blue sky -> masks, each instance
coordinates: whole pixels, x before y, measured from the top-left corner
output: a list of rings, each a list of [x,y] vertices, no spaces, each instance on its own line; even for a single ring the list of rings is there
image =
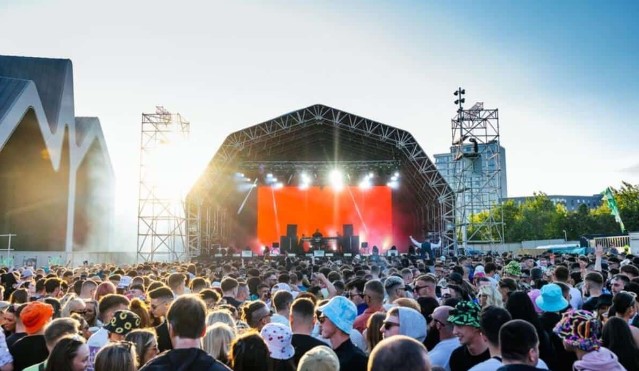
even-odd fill
[[[429,155],[447,151],[450,142],[450,119],[455,113],[452,92],[460,85],[467,90],[467,102],[483,101],[486,107],[500,109],[501,140],[507,151],[509,196],[522,196],[539,190],[552,194],[594,194],[609,185],[618,186],[622,180],[639,183],[639,107],[637,103],[639,55],[638,1],[401,1],[383,2],[361,1],[188,1],[14,1],[0,0],[0,54],[69,58],[74,64],[76,115],[100,116],[117,177],[118,216],[124,223],[124,235],[134,237],[139,155],[140,113],[153,111],[158,104],[191,120],[193,137],[188,155],[190,178],[196,178],[228,133],[318,102],[410,131]]]

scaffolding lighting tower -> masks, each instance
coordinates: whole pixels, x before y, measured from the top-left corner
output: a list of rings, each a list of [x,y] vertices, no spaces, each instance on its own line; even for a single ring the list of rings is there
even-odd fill
[[[452,135],[451,158],[453,169],[453,179],[451,186],[455,195],[455,232],[458,247],[463,247],[465,254],[469,245],[494,250],[502,247],[504,242],[503,210],[496,212],[495,207],[501,204],[502,200],[506,195],[506,183],[502,169],[505,159],[505,153],[500,144],[498,109],[485,109],[482,102],[478,102],[469,109],[464,109],[466,91],[460,87],[454,92],[457,114],[451,120]],[[480,213],[487,213],[486,217],[480,220],[476,215]]]
[[[174,149],[169,144],[178,141],[187,140],[190,134],[190,123],[179,114],[172,114],[162,106],[157,106],[155,113],[142,113],[141,132],[139,196],[138,213],[137,261],[182,261],[190,258],[186,240],[187,234],[187,219],[185,215],[183,195],[178,190],[163,186],[166,180],[161,178],[171,175],[162,174],[163,161],[170,161]]]

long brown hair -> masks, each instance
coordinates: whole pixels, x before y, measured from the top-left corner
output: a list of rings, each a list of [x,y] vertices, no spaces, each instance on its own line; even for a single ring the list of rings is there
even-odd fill
[[[380,330],[383,322],[386,316],[385,313],[377,312],[370,316],[367,322],[366,339],[367,346],[370,353],[378,343],[383,339],[383,335]]]

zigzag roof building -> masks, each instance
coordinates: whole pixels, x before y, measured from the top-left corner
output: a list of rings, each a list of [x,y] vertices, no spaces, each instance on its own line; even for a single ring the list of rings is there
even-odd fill
[[[73,69],[71,60],[26,57],[0,56],[0,235],[12,234],[12,249],[19,251],[108,251],[113,215],[114,173],[99,119],[95,117],[76,117],[74,109]]]

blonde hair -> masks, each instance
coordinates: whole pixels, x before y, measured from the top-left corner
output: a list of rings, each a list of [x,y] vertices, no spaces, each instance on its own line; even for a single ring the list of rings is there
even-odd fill
[[[339,360],[334,351],[327,346],[315,346],[303,355],[300,360],[296,371],[339,371],[340,369]]]
[[[207,315],[206,325],[209,327],[217,323],[223,323],[229,326],[232,330],[235,335],[237,332],[237,328],[236,323],[230,311],[226,310],[215,310]]]
[[[66,300],[66,302],[63,306],[61,312],[61,316],[62,318],[71,316],[71,311],[75,309],[80,306],[86,308],[86,305],[84,301],[73,294]]]
[[[487,295],[487,300],[486,305],[496,306],[502,308],[504,307],[503,299],[501,294],[492,284],[480,286],[477,296],[483,295]]]
[[[224,323],[219,322],[208,327],[205,335],[203,339],[203,350],[216,359],[223,363],[227,363],[231,344],[235,338],[235,332],[230,326]]]
[[[419,304],[416,300],[409,298],[398,298],[392,303],[397,305],[400,307],[405,307],[414,309],[419,312],[421,312],[421,308]]]

